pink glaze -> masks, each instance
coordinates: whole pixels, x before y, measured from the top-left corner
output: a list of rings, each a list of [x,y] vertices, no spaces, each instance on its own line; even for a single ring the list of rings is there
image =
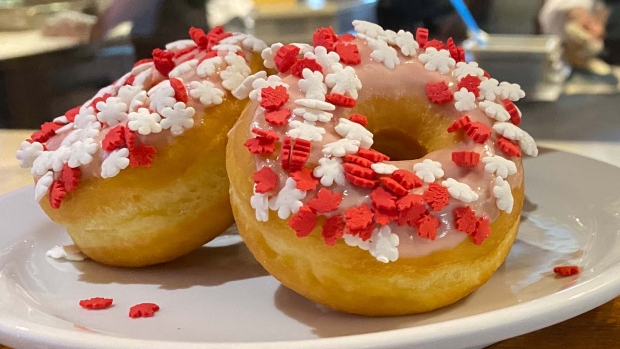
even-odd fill
[[[398,234],[400,241],[398,248],[400,258],[421,257],[437,251],[452,249],[466,239],[468,235],[455,229],[453,213],[454,208],[468,205],[475,211],[477,216],[488,216],[491,222],[497,219],[499,212],[492,190],[496,176],[485,172],[483,162],[473,169],[460,167],[451,161],[451,152],[461,150],[474,150],[483,157],[495,155],[508,156],[496,147],[498,136],[494,131],[488,141],[483,144],[477,144],[466,137],[465,141],[456,145],[429,153],[424,158],[389,162],[399,168],[413,171],[413,165],[428,158],[441,163],[445,174],[438,182],[451,178],[468,185],[480,196],[477,201],[466,203],[450,198],[450,204],[440,211],[432,213],[442,222],[434,241],[420,238],[416,235],[416,229],[406,225],[401,227],[394,223],[389,223],[393,233]],[[354,42],[358,45],[362,63],[353,67],[362,84],[357,101],[358,105],[365,103],[372,97],[378,96],[393,99],[404,97],[426,100],[425,85],[430,82],[445,81],[450,87],[452,92],[456,92],[457,79],[451,73],[445,74],[427,71],[417,57],[405,57],[399,52],[400,64],[391,70],[370,58],[371,49],[365,40],[356,37]],[[324,156],[321,151],[324,145],[342,138],[334,129],[341,117],[347,118],[352,110],[341,107],[337,107],[330,122],[319,124],[326,129],[322,142],[312,142],[312,151],[306,167],[313,168],[318,165],[318,160]],[[343,214],[346,209],[365,203],[370,205],[370,189],[357,187],[347,182],[342,186],[334,184],[328,189],[343,194],[344,198],[338,210],[329,215]],[[447,118],[453,120],[464,114],[469,115],[472,122],[481,122],[491,127],[495,121],[478,108],[465,112],[460,112],[454,109],[454,101],[440,107]],[[289,126],[274,127],[265,121],[265,110],[255,102],[251,107],[255,110],[248,134],[249,138],[254,137],[250,130],[255,127],[276,131],[282,140]],[[289,74],[279,74],[284,83],[288,84],[290,99],[282,108],[296,109],[295,100],[305,98],[305,94],[298,87],[299,78]],[[283,186],[288,176],[282,169],[279,161],[267,160],[262,156],[254,156],[256,168],[270,167],[279,175],[280,181],[276,192]],[[512,189],[520,187],[523,175],[521,171],[506,178]],[[429,187],[425,185],[410,192],[421,194]],[[308,192],[303,202],[306,203],[315,196],[315,192]],[[509,158],[520,168],[521,158],[511,157]],[[290,120],[304,120],[301,116],[291,115]]]

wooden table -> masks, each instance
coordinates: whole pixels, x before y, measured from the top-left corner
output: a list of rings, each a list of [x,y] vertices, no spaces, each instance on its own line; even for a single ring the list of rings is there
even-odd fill
[[[581,348],[620,348],[620,296],[612,301],[577,317],[553,326],[501,342],[488,347],[492,349],[522,349],[541,348],[550,349]],[[15,150],[19,147],[20,142],[29,136],[33,131],[22,131],[0,130],[0,194],[7,192],[32,183],[32,179],[28,170],[20,169],[14,157]],[[539,142],[540,145],[573,152],[595,152],[598,159],[620,166],[620,144],[597,142],[555,142]],[[1,345],[0,349],[8,349]]]

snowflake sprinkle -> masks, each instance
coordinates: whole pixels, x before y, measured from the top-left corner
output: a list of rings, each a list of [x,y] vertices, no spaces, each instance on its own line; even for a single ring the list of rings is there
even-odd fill
[[[129,129],[138,133],[142,135],[147,135],[153,133],[158,133],[162,131],[162,127],[159,123],[162,117],[159,114],[150,112],[147,108],[140,108],[137,112],[133,112],[128,114],[128,119],[129,121],[127,125]]]
[[[194,121],[193,116],[195,112],[194,108],[190,107],[186,107],[185,103],[181,102],[177,102],[173,107],[167,107],[163,109],[161,114],[164,118],[160,123],[163,129],[170,129],[171,133],[175,136],[182,134],[186,130],[190,128],[194,125]]]
[[[190,84],[190,96],[194,98],[199,99],[204,106],[217,105],[221,104],[223,102],[223,98],[225,94],[222,90],[218,88],[210,81],[205,80],[201,82],[197,81],[192,81]]]
[[[502,178],[498,176],[495,181],[495,185],[493,188],[493,194],[496,199],[497,208],[509,214],[512,212],[514,201],[509,183]]]
[[[278,218],[284,219],[288,218],[292,214],[296,214],[303,205],[301,200],[306,196],[306,192],[297,189],[297,182],[290,176],[286,181],[284,186],[276,196],[269,200],[269,208],[272,210],[278,210]]]
[[[120,171],[128,167],[130,162],[129,157],[129,149],[125,148],[120,148],[122,149],[117,149],[111,152],[106,159],[102,162],[101,169],[101,174],[102,178],[109,178],[114,177],[120,173]]]
[[[430,47],[425,50],[425,53],[419,55],[420,61],[425,64],[424,66],[427,71],[438,71],[442,74],[446,74],[455,66],[456,62],[450,55],[449,51],[443,49],[438,51],[435,47]]]
[[[326,75],[325,81],[326,85],[331,88],[331,93],[337,93],[352,97],[357,100],[358,96],[358,92],[362,87],[361,81],[358,78],[354,68],[349,66],[345,67],[334,65],[333,67],[334,73]]]
[[[503,158],[505,157],[494,155],[496,156],[491,156],[482,158],[482,162],[485,164],[484,169],[487,173],[496,174],[496,175],[505,179],[510,175],[514,174],[518,171],[516,165],[513,161]]]
[[[415,164],[413,167],[415,174],[425,182],[430,183],[435,182],[435,180],[444,176],[444,171],[443,171],[441,163],[434,161],[430,159],[425,159],[423,162]]]
[[[336,157],[332,158],[325,157],[320,159],[319,160],[319,165],[313,169],[313,174],[316,178],[320,178],[320,182],[322,186],[328,187],[335,183],[339,185],[344,185],[345,181],[344,170],[341,159]]]
[[[454,94],[454,100],[456,100],[455,105],[455,109],[459,111],[468,111],[474,109],[476,106],[476,102],[475,104],[476,98],[473,92],[469,92],[466,88],[462,88]]]
[[[442,185],[448,188],[448,193],[449,191],[451,197],[466,203],[472,202],[478,200],[479,195],[471,189],[471,187],[464,183],[459,182],[452,178],[448,178],[447,180],[442,182]]]

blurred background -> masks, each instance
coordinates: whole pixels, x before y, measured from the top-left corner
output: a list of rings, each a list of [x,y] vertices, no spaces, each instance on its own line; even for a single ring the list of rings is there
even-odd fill
[[[525,110],[531,102],[533,114],[563,114],[562,103],[545,106],[544,102],[563,101],[564,96],[614,96],[618,91],[618,70],[613,64],[620,60],[617,48],[620,35],[619,1],[569,0],[471,0],[465,1],[483,32],[485,43],[475,40],[448,0],[124,0],[0,0],[0,128],[32,129],[86,100],[102,87],[107,86],[131,68],[135,60],[148,57],[153,49],[175,40],[187,37],[187,29],[193,25],[205,29],[222,24],[228,30],[249,32],[268,42],[308,42],[317,27],[332,26],[338,34],[351,31],[353,18],[376,22],[389,29],[404,29],[412,31],[419,27],[429,28],[431,38],[443,40],[452,37],[466,48],[469,59],[476,59],[494,78],[519,83],[527,93]],[[576,113],[571,104],[594,103],[588,97],[567,100],[571,113]],[[550,122],[553,118],[545,115],[545,122]]]

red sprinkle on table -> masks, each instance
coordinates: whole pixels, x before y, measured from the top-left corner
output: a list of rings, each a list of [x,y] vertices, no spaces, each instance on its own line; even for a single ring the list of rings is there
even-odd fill
[[[491,129],[486,125],[480,122],[472,122],[466,129],[466,133],[473,141],[477,143],[482,144],[487,141],[491,134]]]
[[[266,87],[261,90],[261,100],[260,105],[268,111],[273,111],[281,108],[288,100],[289,96],[285,87],[281,86],[276,86],[275,88],[271,87]]]
[[[389,177],[381,177],[379,180],[385,187],[393,193],[399,196],[403,196],[407,194],[408,193],[407,189],[398,182],[395,180]]]
[[[334,93],[330,93],[332,94],[327,94],[325,97],[327,102],[339,107],[352,108],[356,105],[356,101],[354,98],[346,96],[342,94]]]
[[[291,173],[291,177],[297,182],[296,188],[302,191],[307,191],[315,189],[319,182],[312,174],[312,170],[308,168],[304,168],[302,169]]]
[[[424,47],[428,39],[428,29],[424,28],[418,28],[416,31],[416,40],[420,47]]]
[[[160,307],[154,303],[143,303],[132,306],[129,311],[129,317],[131,318],[150,317],[154,316],[155,312],[159,311]]]
[[[365,127],[367,126],[368,121],[366,116],[359,114],[352,114],[349,116],[349,120],[353,122],[357,123]]]
[[[334,246],[338,239],[342,238],[344,231],[344,226],[345,226],[342,215],[336,215],[325,220],[322,229],[322,235],[326,244],[329,246]]]
[[[434,211],[439,211],[445,207],[448,203],[450,195],[446,187],[443,186],[436,183],[430,183],[428,188],[426,192],[424,192],[423,197],[425,201],[429,204]]]
[[[54,180],[50,188],[49,197],[49,202],[51,207],[55,209],[60,208],[62,202],[66,196],[66,192],[63,183],[59,180]]]
[[[322,73],[323,69],[321,65],[314,59],[307,58],[303,58],[297,60],[290,68],[291,74],[297,77],[301,78],[303,70],[307,68],[314,72],[317,71]]]
[[[325,188],[321,188],[318,192],[315,198],[311,199],[308,203],[309,207],[313,209],[315,212],[320,214],[327,213],[337,210],[343,197],[341,193],[335,193]]]
[[[146,145],[140,145],[133,148],[129,153],[129,159],[131,167],[150,167],[153,161],[153,158],[157,151],[154,147]]]
[[[521,122],[521,116],[519,111],[516,106],[512,101],[508,99],[503,99],[503,104],[505,108],[508,112],[510,116],[510,119],[513,124],[518,126]]]
[[[345,211],[346,228],[352,231],[358,231],[363,230],[367,228],[372,225],[373,219],[373,214],[369,206],[365,204],[361,204],[360,206],[356,207],[351,207]]]
[[[475,231],[477,223],[477,219],[474,211],[468,206],[454,208],[453,212],[455,219],[455,228],[459,231],[472,235]]]
[[[381,187],[376,187],[370,194],[370,198],[372,203],[374,207],[378,209],[387,211],[396,210],[396,201],[397,197],[392,194]]]
[[[266,193],[271,191],[275,189],[278,182],[278,176],[270,167],[264,167],[257,171],[253,175],[253,180],[256,185],[255,189],[257,193]]]
[[[430,101],[436,104],[444,104],[449,102],[453,100],[453,95],[445,81],[441,81],[436,83],[428,83],[426,86],[426,95]]]
[[[402,226],[406,224],[412,227],[417,225],[417,223],[423,216],[427,214],[427,208],[424,202],[423,196],[418,194],[410,194],[401,198],[397,202],[397,207],[399,211],[398,221],[398,225]]]
[[[361,63],[361,58],[359,52],[358,46],[353,43],[348,43],[340,42],[335,45],[334,51],[340,56],[340,61],[346,64],[352,65],[356,65]]]
[[[314,47],[321,46],[326,48],[328,52],[333,50],[334,46],[338,39],[334,31],[330,26],[325,28],[320,28],[315,31],[312,38]]]
[[[307,206],[302,206],[296,214],[294,214],[288,222],[288,224],[296,233],[297,237],[307,237],[312,231],[316,227],[317,221],[317,215],[313,212],[311,208]]]
[[[109,308],[113,303],[113,299],[107,298],[98,297],[94,297],[94,298],[82,300],[79,301],[79,305],[83,308],[88,309],[96,309],[96,310]]]
[[[154,65],[157,71],[159,71],[164,77],[168,77],[169,73],[175,68],[175,63],[173,62],[174,54],[170,52],[157,48],[152,52]]]
[[[71,168],[66,163],[61,170],[60,179],[63,183],[64,189],[67,193],[72,191],[76,189],[78,185],[79,180],[81,176],[81,171],[79,167],[75,168]]]
[[[471,121],[468,115],[464,115],[453,121],[453,122],[447,129],[447,133],[452,133],[457,131],[461,129],[466,129],[471,123]]]
[[[125,126],[121,125],[117,125],[109,130],[102,141],[102,150],[110,152],[123,147],[125,144]]]
[[[392,173],[391,178],[396,181],[406,189],[409,190],[422,186],[422,181],[417,175],[412,172],[403,169],[399,169]]]
[[[300,51],[300,48],[294,45],[290,44],[282,47],[278,50],[274,58],[274,60],[277,70],[281,73],[287,72],[297,61],[297,57]]]
[[[464,167],[474,167],[478,165],[480,161],[480,154],[476,152],[472,151],[454,151],[451,155],[452,161],[459,166]]]
[[[500,149],[506,153],[512,156],[519,157],[521,157],[521,151],[519,146],[508,139],[504,137],[502,137],[498,140],[497,144]]]
[[[360,148],[358,152],[356,155],[360,156],[369,160],[376,163],[377,162],[381,162],[390,160],[388,156],[377,151],[372,149]]]
[[[353,163],[361,166],[370,168],[373,163],[373,162],[367,159],[357,155],[355,155],[348,154],[343,157],[343,161]]]
[[[457,86],[459,90],[462,88],[466,88],[469,92],[473,93],[476,97],[477,99],[479,96],[480,90],[479,86],[481,82],[481,80],[478,76],[472,75],[467,75],[461,79],[458,83]]]
[[[430,240],[435,240],[437,233],[437,229],[440,225],[440,221],[433,215],[427,214],[418,220],[417,224],[418,232],[418,236],[422,238],[426,238]]]
[[[185,103],[189,102],[188,101],[188,94],[185,86],[182,81],[176,78],[171,78],[170,77],[169,82],[174,91],[174,96],[175,100]]]
[[[282,126],[286,124],[288,119],[291,115],[291,111],[288,109],[281,109],[273,111],[267,112],[265,116],[265,120],[270,124],[274,126]]]
[[[445,48],[444,44],[442,41],[438,40],[429,40],[431,41],[427,41],[423,46],[424,49],[428,49],[430,47],[436,48],[437,50],[438,51]]]
[[[570,266],[560,266],[553,268],[553,272],[561,276],[569,276],[576,275],[580,273],[580,270],[578,266],[568,265]]]

